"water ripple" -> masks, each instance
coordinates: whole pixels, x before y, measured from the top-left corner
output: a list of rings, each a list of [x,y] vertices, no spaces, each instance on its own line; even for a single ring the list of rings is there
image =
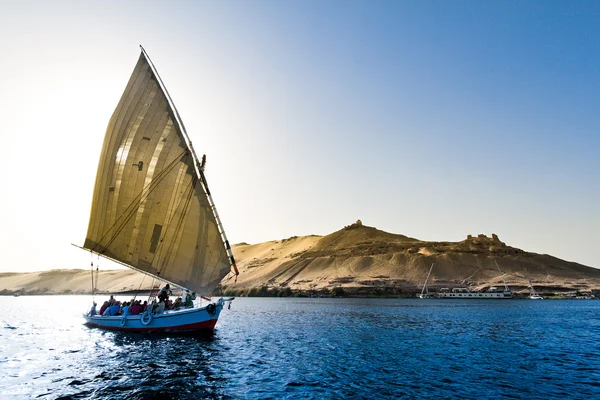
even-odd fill
[[[23,399],[166,399],[215,398],[219,399],[378,398],[600,398],[600,378],[594,364],[600,355],[600,302],[445,301],[337,299],[236,299],[231,310],[223,314],[215,332],[205,335],[145,335],[107,332],[83,326],[79,311],[87,307],[89,298],[70,296],[34,297],[0,298],[2,310],[9,310],[0,333],[0,362],[5,377],[0,382],[0,398]],[[57,318],[54,309],[69,310],[79,308]]]

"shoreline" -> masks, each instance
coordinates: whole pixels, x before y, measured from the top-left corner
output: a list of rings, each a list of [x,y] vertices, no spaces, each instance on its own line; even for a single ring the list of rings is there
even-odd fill
[[[235,291],[227,290],[216,293],[211,297],[230,297],[279,298],[331,298],[372,299],[412,299],[416,298],[420,291],[400,293],[394,294],[377,292],[376,290],[368,291],[363,290],[356,292],[351,291],[345,292],[324,290],[316,291],[288,291],[264,290],[264,286],[244,291]],[[583,299],[596,300],[600,300],[600,290],[591,290],[591,292],[566,291],[562,293],[555,293],[537,292],[543,296],[545,300],[579,300]],[[56,292],[22,291],[17,290],[11,291],[5,289],[0,292],[0,296],[12,297],[31,296],[92,296],[92,292],[74,292],[70,291]],[[129,290],[125,291],[97,292],[93,296],[133,296],[140,297],[149,295],[151,291],[141,291],[139,292]],[[529,293],[517,293],[513,292],[513,297],[508,299],[492,299],[495,300],[524,300],[528,299]],[[432,298],[431,300],[491,300],[489,299],[475,299],[461,298],[454,299]]]

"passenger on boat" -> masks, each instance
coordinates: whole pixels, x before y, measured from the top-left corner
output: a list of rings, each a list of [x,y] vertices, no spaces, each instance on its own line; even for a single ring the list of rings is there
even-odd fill
[[[178,310],[183,306],[181,297],[178,297],[173,304],[172,308],[174,309],[172,310]]]
[[[97,315],[97,313],[96,309],[97,303],[95,302],[93,302],[93,304],[89,312],[88,311],[88,316],[92,316]]]
[[[134,302],[129,311],[130,315],[138,315],[142,312],[142,308],[140,302],[140,300],[138,300]]]
[[[148,302],[146,301],[145,300],[142,306],[141,304],[141,312],[145,312],[148,308]]]
[[[124,315],[128,315],[128,311],[130,307],[128,302],[124,302],[122,307],[121,314]]]
[[[160,314],[164,312],[165,308],[165,303],[164,301],[160,301],[156,309],[155,314]]]
[[[195,292],[190,293],[189,289],[186,293],[184,305],[188,308],[193,307],[193,300],[197,299],[196,298],[196,296]]]
[[[110,306],[108,301],[105,301],[100,309],[99,314],[100,315],[104,315],[104,313],[109,306]]]
[[[157,298],[158,296],[159,301],[164,301],[168,300],[170,294],[171,296],[172,294],[172,293],[170,289],[170,285],[168,284],[166,284],[159,292]]]
[[[114,304],[107,308],[103,314],[103,316],[114,316],[118,315],[120,308],[120,302],[116,301]]]
[[[108,302],[109,304],[109,306],[111,306],[115,304],[116,302],[116,301],[113,296],[114,295],[111,295]]]

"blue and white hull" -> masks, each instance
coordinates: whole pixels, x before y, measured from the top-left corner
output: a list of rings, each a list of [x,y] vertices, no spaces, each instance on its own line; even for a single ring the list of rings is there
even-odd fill
[[[177,310],[168,310],[158,314],[154,314],[147,312],[137,315],[102,316],[98,315],[92,316],[84,315],[87,325],[93,327],[110,330],[134,332],[181,332],[203,330],[212,330],[215,326],[225,303],[224,299],[219,299],[218,303],[212,303],[202,307],[189,308]]]

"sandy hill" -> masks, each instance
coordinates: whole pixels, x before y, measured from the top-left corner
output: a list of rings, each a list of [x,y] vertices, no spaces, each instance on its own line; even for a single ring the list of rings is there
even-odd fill
[[[358,222],[326,236],[305,236],[254,244],[241,243],[232,247],[241,273],[236,283],[231,276],[225,278],[222,283],[225,289],[239,293],[255,288],[268,286],[271,290],[316,291],[341,287],[346,293],[405,295],[420,291],[431,265],[435,264],[428,283],[431,288],[467,286],[476,289],[491,286],[503,285],[499,267],[512,290],[527,291],[529,278],[533,282],[538,292],[549,293],[579,290],[584,291],[600,289],[600,270],[547,255],[532,253],[506,245],[494,234],[490,237],[485,235],[471,236],[460,242],[429,242],[385,232]],[[89,293],[91,287],[90,270],[54,270],[45,272],[0,274],[0,294],[20,293]],[[108,270],[99,272],[98,289],[105,292],[124,292],[138,289],[149,290],[152,283],[151,279],[131,270]]]
[[[78,294],[91,293],[91,274],[89,270],[73,269],[59,269],[47,271],[26,273],[0,273],[0,294],[11,294],[15,293],[28,294]],[[113,293],[131,291],[140,288],[150,290],[152,279],[133,270],[124,269],[122,270],[108,270],[100,271],[98,275],[98,290],[102,292],[109,292]]]
[[[531,253],[506,245],[493,233],[491,238],[484,235],[470,236],[459,242],[428,242],[382,231],[363,225],[359,221],[325,237],[312,236],[292,238],[253,245],[241,244],[234,247],[240,270],[238,281],[234,284],[232,279],[226,279],[222,284],[237,289],[267,285],[274,288],[290,288],[294,290],[317,290],[339,286],[346,289],[369,290],[378,289],[386,293],[395,294],[411,293],[421,289],[431,265],[435,263],[430,279],[430,287],[446,287],[469,286],[476,289],[494,285],[502,285],[502,277],[498,269],[500,268],[510,286],[518,290],[526,289],[530,278],[539,291],[552,291],[600,288],[600,270],[546,255]]]

